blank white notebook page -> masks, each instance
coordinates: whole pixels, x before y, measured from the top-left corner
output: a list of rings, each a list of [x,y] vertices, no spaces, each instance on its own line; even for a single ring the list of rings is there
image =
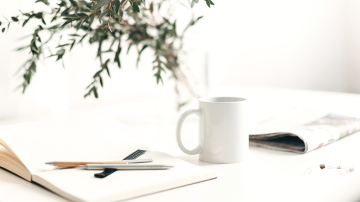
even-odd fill
[[[162,170],[120,170],[103,179],[95,178],[93,174],[101,172],[101,170],[83,170],[78,168],[52,171],[40,173],[34,176],[34,181],[40,183],[52,184],[52,186],[47,185],[47,187],[65,196],[73,200],[80,201],[112,201],[125,199],[147,194],[182,186],[210,179],[216,178],[215,172],[211,170],[194,165],[182,160],[160,152],[148,152],[141,157],[146,158],[150,158],[154,160],[153,164],[170,164],[176,166],[172,169]]]

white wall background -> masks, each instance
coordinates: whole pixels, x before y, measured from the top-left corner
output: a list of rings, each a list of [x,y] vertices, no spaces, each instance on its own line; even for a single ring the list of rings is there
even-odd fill
[[[346,20],[344,24],[345,26],[344,47],[346,80],[346,91],[360,93],[360,61],[359,57],[360,51],[360,14],[358,10],[360,7],[360,1],[354,0],[349,0],[344,2],[344,15]]]
[[[216,5],[209,10],[204,3],[196,5],[194,11],[196,15],[206,15],[187,36],[187,49],[192,50],[187,59],[188,64],[202,84],[205,65],[205,55],[208,54],[209,81],[210,86],[223,85],[252,85],[299,88],[360,93],[360,61],[358,56],[360,52],[360,2],[355,0],[308,0],[298,1],[276,0],[214,0]],[[99,67],[98,62],[94,60],[96,47],[76,47],[72,53],[65,58],[66,69],[63,69],[60,63],[54,63],[52,57],[42,64],[25,95],[21,95],[20,91],[14,92],[15,87],[20,84],[21,79],[12,76],[28,56],[26,52],[16,53],[13,49],[27,43],[27,39],[20,41],[16,39],[31,33],[31,23],[22,30],[19,25],[12,25],[9,32],[0,35],[0,119],[49,113],[54,114],[64,114],[68,109],[94,107],[110,103],[121,103],[156,96],[158,105],[174,101],[173,89],[169,82],[165,80],[165,87],[155,85],[155,80],[152,76],[150,61],[150,52],[146,52],[140,68],[136,71],[133,53],[121,55],[123,68],[119,70],[115,65],[111,66],[112,78],[104,80],[105,88],[100,90],[100,99],[83,99],[85,88],[91,81],[91,77]],[[17,15],[19,9],[26,11],[42,5],[26,0],[15,0],[0,2],[0,14],[7,16]],[[186,22],[190,13],[185,9],[179,9],[176,13],[181,25]]]

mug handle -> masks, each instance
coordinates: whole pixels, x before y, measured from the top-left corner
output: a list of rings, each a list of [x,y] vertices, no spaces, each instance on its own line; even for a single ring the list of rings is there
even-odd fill
[[[181,128],[184,121],[186,117],[192,114],[195,114],[201,117],[201,112],[198,108],[197,110],[188,110],[183,113],[180,117],[177,124],[176,135],[176,137],[178,145],[183,152],[190,155],[194,155],[197,154],[202,153],[202,148],[199,144],[195,149],[192,150],[189,150],[184,147],[181,140]]]

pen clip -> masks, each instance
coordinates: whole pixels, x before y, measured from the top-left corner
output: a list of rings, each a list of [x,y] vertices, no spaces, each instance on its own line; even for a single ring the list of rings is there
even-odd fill
[[[147,151],[145,150],[141,150],[139,149],[137,150],[122,160],[133,160],[144,154]],[[104,178],[117,171],[117,169],[110,169],[106,168],[108,169],[104,169],[104,171],[100,173],[95,174],[94,176],[98,178]]]
[[[108,168],[104,169],[104,171],[100,173],[96,173],[94,176],[98,178],[104,178],[110,175],[116,171],[118,170],[116,169],[115,169]]]

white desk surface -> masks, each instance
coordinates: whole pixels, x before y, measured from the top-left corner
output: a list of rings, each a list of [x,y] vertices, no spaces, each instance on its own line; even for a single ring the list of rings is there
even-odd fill
[[[113,115],[126,125],[132,133],[140,134],[151,149],[165,152],[194,164],[216,170],[218,178],[216,179],[128,200],[130,202],[142,202],[155,201],[159,202],[196,201],[328,201],[360,201],[360,145],[360,133],[349,136],[336,142],[306,154],[298,154],[268,150],[260,148],[250,147],[250,157],[247,162],[235,164],[209,164],[198,160],[198,155],[190,156],[183,153],[178,149],[175,138],[175,128],[177,115],[168,119],[161,119],[157,122],[145,121],[137,122],[126,117],[118,116],[127,106],[120,105],[98,109],[92,112],[105,112]],[[280,110],[296,106],[315,108],[348,115],[360,116],[360,95],[302,90],[243,87],[234,87],[214,90],[210,95],[227,95],[244,97],[248,98],[251,115],[249,119],[253,121],[261,119]],[[52,201],[67,201],[61,197],[35,184],[30,183],[0,168],[0,202],[25,201],[47,202]],[[189,148],[196,146],[197,142],[197,121],[194,117],[186,121],[183,130],[183,140]],[[349,173],[343,173],[338,170],[320,170],[319,164],[336,165],[340,162],[344,165],[355,165],[355,172]],[[304,173],[308,167],[313,167],[313,172],[308,175]]]

